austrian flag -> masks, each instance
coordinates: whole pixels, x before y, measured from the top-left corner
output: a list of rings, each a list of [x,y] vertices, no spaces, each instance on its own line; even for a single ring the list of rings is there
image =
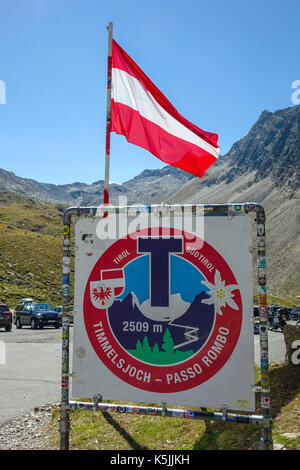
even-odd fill
[[[125,136],[129,142],[144,148],[164,162],[179,168],[197,176],[202,177],[207,169],[218,159],[220,149],[217,144],[218,138],[217,134],[204,131],[184,118],[173,106],[122,48],[113,40],[112,45],[112,69],[111,92],[111,131]]]

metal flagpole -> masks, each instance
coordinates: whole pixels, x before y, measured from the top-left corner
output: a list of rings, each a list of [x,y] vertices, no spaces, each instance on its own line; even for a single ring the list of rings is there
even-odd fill
[[[104,204],[109,204],[109,176],[110,154],[110,143],[111,121],[111,87],[112,65],[112,39],[113,23],[109,22],[107,29],[108,29],[108,51],[107,74],[107,106],[106,129],[106,140],[105,163],[105,179],[103,200]]]

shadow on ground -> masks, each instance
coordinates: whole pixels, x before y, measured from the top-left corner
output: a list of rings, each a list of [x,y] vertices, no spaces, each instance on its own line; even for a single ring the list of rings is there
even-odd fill
[[[133,450],[148,450],[147,446],[143,446],[136,442],[118,422],[107,412],[102,412],[102,414],[104,418],[127,442]]]

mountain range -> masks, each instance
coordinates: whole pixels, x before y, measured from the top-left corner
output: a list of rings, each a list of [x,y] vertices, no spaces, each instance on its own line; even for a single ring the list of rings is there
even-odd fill
[[[0,190],[15,191],[47,202],[67,205],[72,206],[97,206],[103,202],[104,180],[100,180],[90,184],[75,182],[71,184],[58,185],[43,183],[30,179],[18,177],[12,172],[0,168]],[[157,170],[145,170],[140,174],[134,178],[122,184],[111,183],[109,188],[110,198],[110,204],[119,204],[119,197],[127,197],[128,204],[141,203],[159,203],[172,194],[177,188],[193,178],[194,176],[171,166],[167,166]]]
[[[196,203],[257,202],[264,206],[266,213],[266,227],[268,274],[268,290],[273,294],[284,294],[284,298],[295,299],[296,294],[300,295],[300,109],[300,105],[272,112],[264,110],[246,136],[235,143],[226,155],[222,156],[209,169],[201,179],[171,166],[167,166],[158,170],[145,170],[134,178],[122,184],[111,183],[110,188],[110,203],[118,204],[120,196],[126,196],[128,204],[138,203],[142,204],[161,203]],[[0,168],[0,191],[16,192],[49,203],[66,206],[86,206],[102,204],[104,181],[100,180],[90,185],[78,182],[64,185],[47,184],[17,176],[13,173]]]

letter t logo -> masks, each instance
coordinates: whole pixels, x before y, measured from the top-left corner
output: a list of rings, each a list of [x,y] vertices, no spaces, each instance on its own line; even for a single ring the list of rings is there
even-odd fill
[[[138,253],[150,253],[150,284],[151,306],[156,306],[169,307],[169,282],[170,270],[169,266],[170,257],[170,253],[182,253],[183,247],[183,238],[138,238]]]

